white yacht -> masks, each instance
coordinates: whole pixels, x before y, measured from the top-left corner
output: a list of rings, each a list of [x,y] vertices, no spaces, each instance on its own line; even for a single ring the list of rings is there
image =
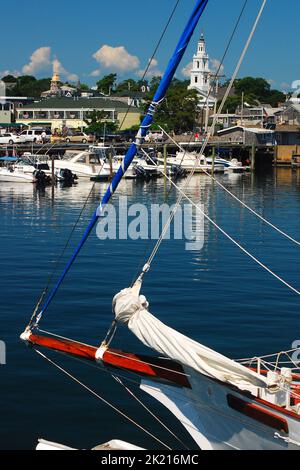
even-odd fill
[[[238,173],[242,173],[250,170],[250,166],[243,166],[242,162],[239,161],[235,158],[228,160],[219,157],[215,157],[215,165],[222,165],[225,167],[225,171],[228,172]],[[207,163],[212,165],[213,159],[212,157],[207,157],[206,160]]]
[[[54,160],[55,169],[68,169],[77,175],[78,178],[100,179],[108,179],[117,172],[124,157],[116,155],[111,147],[97,146],[92,146],[87,150],[79,152],[73,151],[67,151],[62,159],[58,160]],[[126,173],[125,178],[134,178],[135,176],[131,168]]]
[[[0,167],[0,182],[8,182],[35,183],[36,179],[33,173],[28,174],[24,172],[22,168],[18,167],[18,159],[15,157],[1,157],[0,160],[5,166]]]
[[[167,164],[172,165],[176,165],[180,167],[187,172],[194,171],[194,173],[203,173],[212,171],[212,162],[209,163],[207,159],[204,155],[200,155],[195,152],[184,152],[178,151],[175,157],[171,157],[167,158]],[[224,173],[225,167],[223,163],[218,163],[216,162],[214,166],[214,173]]]

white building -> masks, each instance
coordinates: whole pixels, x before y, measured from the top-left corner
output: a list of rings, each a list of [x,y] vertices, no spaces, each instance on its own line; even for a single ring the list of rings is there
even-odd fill
[[[188,89],[194,89],[198,92],[199,96],[199,106],[202,107],[207,106],[207,101],[210,108],[214,107],[217,99],[212,95],[213,89],[211,79],[210,61],[209,56],[206,51],[206,46],[205,39],[202,33],[200,39],[198,42],[197,53],[193,57],[193,63],[191,73],[191,81]]]

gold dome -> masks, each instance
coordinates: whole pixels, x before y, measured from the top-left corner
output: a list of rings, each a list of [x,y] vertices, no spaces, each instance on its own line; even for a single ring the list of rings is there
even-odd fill
[[[59,82],[60,80],[60,78],[58,74],[56,73],[55,72],[52,78],[52,82]]]

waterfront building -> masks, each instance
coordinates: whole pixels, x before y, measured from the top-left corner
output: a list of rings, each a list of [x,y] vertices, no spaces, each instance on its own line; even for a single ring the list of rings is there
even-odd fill
[[[33,102],[34,98],[27,97],[7,96],[0,96],[0,127],[4,127],[10,124],[14,124],[16,116],[16,109],[21,109],[23,106]]]
[[[190,84],[188,88],[189,89],[198,91],[199,99],[199,107],[207,106],[207,101],[209,108],[214,108],[217,100],[212,93],[212,85],[211,78],[212,74],[210,68],[210,60],[206,50],[206,44],[205,39],[203,33],[202,33],[197,46],[197,51],[193,58],[191,73]]]
[[[133,126],[140,124],[140,110],[132,105],[130,108],[123,102],[102,97],[84,98],[79,97],[71,98],[62,97],[60,98],[50,98],[21,107],[17,109],[17,117],[16,122],[20,124],[33,126],[40,125],[51,127],[52,130],[60,130],[64,127],[71,129],[84,128],[88,126],[86,120],[92,111],[102,111],[104,113],[103,121],[118,122],[121,130],[129,129]]]
[[[218,137],[218,141],[223,143],[245,145],[249,146],[254,145],[271,146],[275,145],[276,141],[276,136],[274,130],[270,130],[259,127],[258,128],[254,127],[235,126],[230,128],[229,128],[218,131],[217,135]]]
[[[283,109],[281,113],[280,112],[278,116],[280,124],[295,126],[300,126],[300,104],[293,104],[284,109]]]
[[[297,125],[277,125],[276,130],[276,140],[278,144],[278,145],[289,146],[293,146],[297,145],[300,146],[300,133],[299,126]]]
[[[1,96],[0,98],[0,127],[3,125],[12,123],[13,122],[14,108],[12,103],[5,100],[1,100]]]

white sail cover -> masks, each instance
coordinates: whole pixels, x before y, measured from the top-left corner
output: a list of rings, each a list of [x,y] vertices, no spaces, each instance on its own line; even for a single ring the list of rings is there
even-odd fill
[[[250,390],[254,387],[266,388],[268,385],[265,378],[230,359],[202,345],[167,326],[156,318],[147,310],[148,306],[147,299],[143,296],[139,296],[139,286],[125,289],[115,296],[113,300],[113,307],[117,322],[128,324],[129,329],[147,346],[162,354],[207,376],[236,386],[243,390]]]

